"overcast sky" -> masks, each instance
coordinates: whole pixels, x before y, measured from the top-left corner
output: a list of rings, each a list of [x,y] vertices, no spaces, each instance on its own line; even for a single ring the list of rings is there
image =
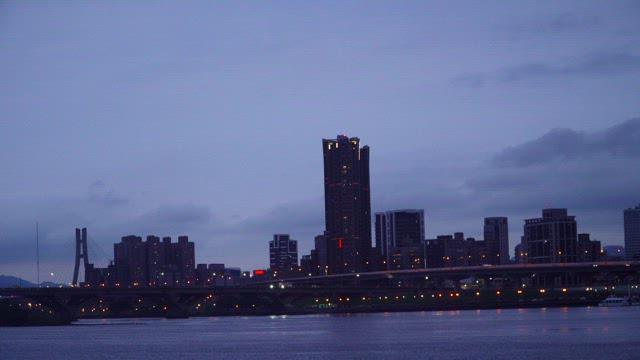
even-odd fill
[[[372,212],[400,208],[425,208],[427,238],[459,231],[481,239],[484,216],[509,216],[511,249],[519,242],[524,218],[539,217],[542,207],[566,207],[577,217],[579,232],[588,232],[606,245],[623,243],[622,209],[640,204],[640,3],[636,1],[553,1],[523,2],[338,1],[256,2],[1,2],[0,11],[0,272],[35,280],[35,221],[40,223],[42,279],[70,282],[74,253],[74,226],[88,226],[90,260],[103,267],[113,256],[112,244],[125,234],[188,235],[196,244],[196,262],[222,262],[247,269],[268,267],[268,243],[273,233],[290,233],[305,254],[324,227],[321,139],[343,134],[358,137],[371,147]]]

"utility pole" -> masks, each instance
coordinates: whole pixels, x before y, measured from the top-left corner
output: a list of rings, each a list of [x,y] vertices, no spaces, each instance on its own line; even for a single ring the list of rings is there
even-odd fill
[[[40,270],[39,251],[39,225],[37,221],[36,222],[36,248],[37,276],[37,287],[40,287]]]

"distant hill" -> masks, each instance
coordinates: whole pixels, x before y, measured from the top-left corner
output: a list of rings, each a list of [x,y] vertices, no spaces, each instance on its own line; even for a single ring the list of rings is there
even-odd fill
[[[37,287],[36,284],[20,278],[14,276],[6,275],[0,275],[0,288],[13,287]],[[40,287],[58,287],[62,284],[50,283],[52,282],[42,282]]]

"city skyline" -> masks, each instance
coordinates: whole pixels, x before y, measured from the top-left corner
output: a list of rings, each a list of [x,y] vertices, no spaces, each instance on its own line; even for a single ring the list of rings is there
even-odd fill
[[[360,147],[360,138],[338,135],[336,139],[322,139],[324,163],[325,187],[325,226],[335,230],[331,231],[324,230],[323,234],[316,236],[307,258],[315,265],[319,263],[328,264],[337,269],[333,271],[325,270],[325,274],[349,272],[372,271],[371,269],[394,269],[390,261],[390,255],[386,252],[395,248],[389,244],[394,243],[396,229],[389,231],[388,227],[394,228],[394,216],[418,216],[410,222],[398,223],[402,230],[408,238],[404,239],[406,243],[397,248],[405,247],[412,252],[396,258],[397,268],[432,268],[434,259],[445,254],[445,250],[434,250],[438,246],[444,246],[443,241],[451,242],[449,246],[457,251],[463,251],[465,239],[463,232],[456,232],[452,235],[439,234],[434,238],[429,239],[425,234],[426,223],[423,209],[399,209],[387,210],[371,214],[369,194],[369,146]],[[543,218],[523,219],[524,227],[521,242],[509,242],[508,216],[492,216],[484,218],[483,237],[478,244],[464,250],[474,252],[473,260],[493,264],[508,264],[515,259],[515,263],[520,263],[523,251],[526,255],[525,262],[537,263],[539,257],[546,256],[546,260],[540,261],[556,263],[590,261],[592,245],[591,240],[598,246],[592,249],[601,249],[601,240],[590,239],[590,233],[586,233],[577,227],[575,216],[567,216],[567,208],[546,208],[542,210]],[[118,254],[130,254],[129,250],[123,253],[124,246],[145,245],[136,251],[144,253],[153,253],[152,257],[144,256],[155,265],[153,258],[165,255],[158,255],[157,250],[147,250],[146,244],[159,244],[160,237],[153,235],[147,235],[147,242],[141,243],[142,237],[135,235],[122,236],[121,243],[114,244],[114,258],[108,259],[109,267],[98,268],[92,263],[88,265],[87,254],[87,235],[86,228],[82,228],[82,236],[80,236],[80,229],[76,227],[76,262],[72,284],[76,284],[78,263],[80,258],[84,260],[83,273],[84,280],[94,284],[105,283],[109,272],[122,274],[130,272],[118,268]],[[273,240],[269,242],[268,262],[266,266],[255,266],[247,272],[263,271],[268,268],[272,271],[286,273],[290,270],[304,268],[303,263],[298,261],[298,249],[297,240],[290,240],[290,234],[273,234]],[[529,227],[546,220],[559,221],[563,224],[568,221],[572,229],[567,228],[566,239],[563,226],[560,240],[550,240],[552,251],[539,249],[531,244]],[[209,259],[204,259],[205,264],[198,264],[198,267],[204,266],[200,273],[205,279],[196,281],[196,266],[194,243],[190,243],[191,261],[187,267],[193,273],[189,275],[180,275],[184,282],[194,285],[206,280],[206,273],[214,274],[212,267],[220,265],[223,273],[226,264],[220,263],[207,264]],[[363,216],[369,219],[363,222],[376,234],[374,239],[369,233],[368,244],[357,245],[349,238],[349,227],[361,227],[362,219],[351,222],[345,220],[351,216]],[[623,211],[625,240],[624,245],[637,244],[635,234],[629,237],[631,224],[629,216],[633,212],[635,216],[633,222],[634,232],[639,205],[634,208],[628,208]],[[357,249],[357,246],[366,246],[367,257],[358,260],[363,264],[356,268],[346,266],[348,261],[356,262],[358,251],[353,250],[351,255],[342,255],[343,248]],[[151,285],[151,273],[160,273],[160,268],[153,270],[144,270],[137,268],[138,277]],[[350,200],[364,197],[366,208],[355,206]],[[549,237],[546,230],[538,233],[536,241],[544,240],[545,246]],[[347,187],[346,196],[335,193],[334,187]],[[335,219],[344,219],[346,225],[334,226]],[[177,237],[180,243],[188,241],[188,236],[182,235]],[[321,251],[326,255],[322,261],[316,258]],[[171,236],[163,237],[163,242],[170,244]],[[406,267],[407,259],[418,262]],[[477,240],[473,237],[466,238],[472,245]],[[422,249],[413,248],[419,243],[424,244]],[[567,239],[571,239],[573,248],[568,247]],[[385,265],[373,261],[374,257],[378,261],[385,260]],[[435,259],[437,267],[452,265],[441,264]],[[231,269],[237,269],[240,277],[240,267],[235,268],[233,263]],[[86,272],[87,266],[90,272],[90,282]],[[482,260],[474,258],[484,253]],[[131,280],[131,284],[138,284],[138,281]],[[587,242],[580,245],[579,239]],[[470,266],[464,263],[455,266]],[[416,239],[414,232],[421,235]],[[544,231],[547,237],[540,237]],[[505,249],[509,250],[505,259]],[[345,267],[339,265],[343,260]],[[583,250],[586,255],[581,258]],[[338,150],[340,143],[343,149]],[[115,280],[111,278],[112,286]],[[609,244],[615,246],[620,244]]]
[[[256,265],[244,266],[235,262],[226,260],[224,254],[219,254],[218,256],[212,259],[201,256],[197,258],[197,263],[203,262],[204,263],[216,262],[221,263],[225,263],[231,266],[236,266],[245,270],[264,269],[269,268],[270,261],[268,256],[266,257],[266,261],[257,263]],[[419,211],[423,213],[424,209],[407,209],[401,208],[399,209],[379,209],[375,211],[369,211],[372,222],[371,225],[372,234],[375,229],[373,221],[379,213],[390,213],[400,211]],[[491,219],[495,220],[504,219],[509,219],[509,216],[502,217],[490,216],[484,218],[484,226],[479,225],[480,230],[476,230],[476,232],[469,232],[473,234],[472,239],[480,236],[475,234],[485,235],[480,238],[486,240],[487,230],[487,221]],[[305,239],[300,243],[304,246],[300,247],[296,245],[296,249],[300,249],[300,256],[315,248],[317,249],[317,238],[315,245],[313,240],[305,241],[308,239]],[[359,147],[359,138],[350,138],[345,135],[338,135],[337,140],[330,140],[324,139],[322,140],[323,146],[323,151],[327,157],[325,151],[330,141],[331,142],[337,142],[341,137],[345,139],[346,142],[350,144],[355,139],[356,146]],[[93,250],[98,250],[98,264],[106,266],[109,262],[114,260],[114,257],[109,258],[108,256],[102,259],[99,257],[104,257],[104,252],[100,245],[94,245]],[[437,237],[447,237],[447,234],[455,232],[462,234],[463,233],[470,235],[468,233],[454,229],[449,229],[448,232],[429,234],[425,231],[425,237],[423,240],[435,239]],[[513,259],[516,246],[520,245],[522,243],[518,241],[519,237],[513,239],[511,242],[507,241],[509,248],[509,259]],[[603,246],[612,245],[624,245],[625,243],[624,239],[620,241],[603,242]],[[510,229],[507,235],[517,233],[524,237],[522,229],[519,226],[518,229]],[[573,236],[577,236],[577,232],[590,234],[589,232],[584,230],[584,223],[582,228],[578,224],[578,229]],[[376,243],[374,238],[370,235],[371,250],[375,250]],[[429,228],[428,214],[424,215],[424,227]],[[369,147],[365,145],[366,155],[366,159],[368,160],[369,153]],[[626,215],[626,212],[630,210],[626,208],[621,210],[621,215]],[[521,219],[526,228],[527,221],[530,221],[526,219]],[[121,237],[124,239],[132,236],[137,238],[139,236],[130,235]],[[66,279],[59,279],[58,281],[62,283],[67,283]],[[156,233],[153,231],[143,231],[141,232],[151,234]],[[602,239],[596,237],[592,237],[593,240],[602,241]],[[57,279],[44,278],[43,282]],[[287,229],[282,229],[282,233],[286,233],[287,237],[288,235]],[[328,165],[325,162],[325,172],[326,170],[327,166],[331,167],[332,165]],[[23,278],[29,280],[31,279],[28,275]],[[621,230],[624,238],[624,226]],[[8,273],[8,275],[16,275],[20,276],[20,274],[16,274]],[[155,237],[155,235],[148,235],[147,238],[151,237]],[[544,211],[551,210],[557,210],[555,209],[544,209]],[[316,232],[322,233],[322,228]],[[356,150],[356,157],[360,149]],[[95,253],[89,256],[95,257]],[[35,279],[36,274],[32,275]],[[366,166],[368,167],[368,162],[367,160]],[[342,166],[341,163],[336,165]],[[567,209],[559,209],[563,211]],[[318,206],[323,206],[319,204]],[[337,245],[337,240],[335,240]]]
[[[633,357],[640,347],[637,337],[640,310],[640,0],[544,0],[498,1],[450,0],[104,1],[36,1],[0,0],[0,355],[7,358],[282,359],[615,359]]]
[[[91,261],[105,267],[111,244],[125,234],[189,234],[199,247],[197,262],[226,262],[245,268],[265,267],[265,240],[275,233],[287,233],[299,241],[299,254],[307,254],[324,226],[320,138],[345,132],[371,145],[371,213],[404,208],[424,209],[428,238],[459,231],[482,239],[484,217],[509,217],[510,256],[522,232],[521,220],[537,217],[540,208],[567,207],[579,220],[579,230],[608,245],[624,243],[622,210],[638,204],[640,111],[636,100],[640,69],[638,6],[627,3],[468,4],[454,8],[436,3],[375,4],[367,6],[332,3],[295,5],[259,4],[249,11],[241,4],[197,4],[154,7],[149,4],[39,4],[5,1],[0,36],[4,56],[0,60],[5,80],[0,86],[0,105],[5,116],[0,125],[0,272],[35,280],[35,221],[40,225],[41,261],[42,281],[71,280],[74,242],[71,228],[89,227]],[[182,22],[176,13],[194,21]]]

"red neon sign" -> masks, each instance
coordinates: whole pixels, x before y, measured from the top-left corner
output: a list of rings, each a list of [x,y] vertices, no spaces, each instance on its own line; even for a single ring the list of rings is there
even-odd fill
[[[344,239],[340,238],[338,240],[338,249],[342,249],[343,247],[343,240]]]
[[[259,270],[254,270],[254,276],[264,276],[266,273],[266,271],[261,269],[257,269]]]

